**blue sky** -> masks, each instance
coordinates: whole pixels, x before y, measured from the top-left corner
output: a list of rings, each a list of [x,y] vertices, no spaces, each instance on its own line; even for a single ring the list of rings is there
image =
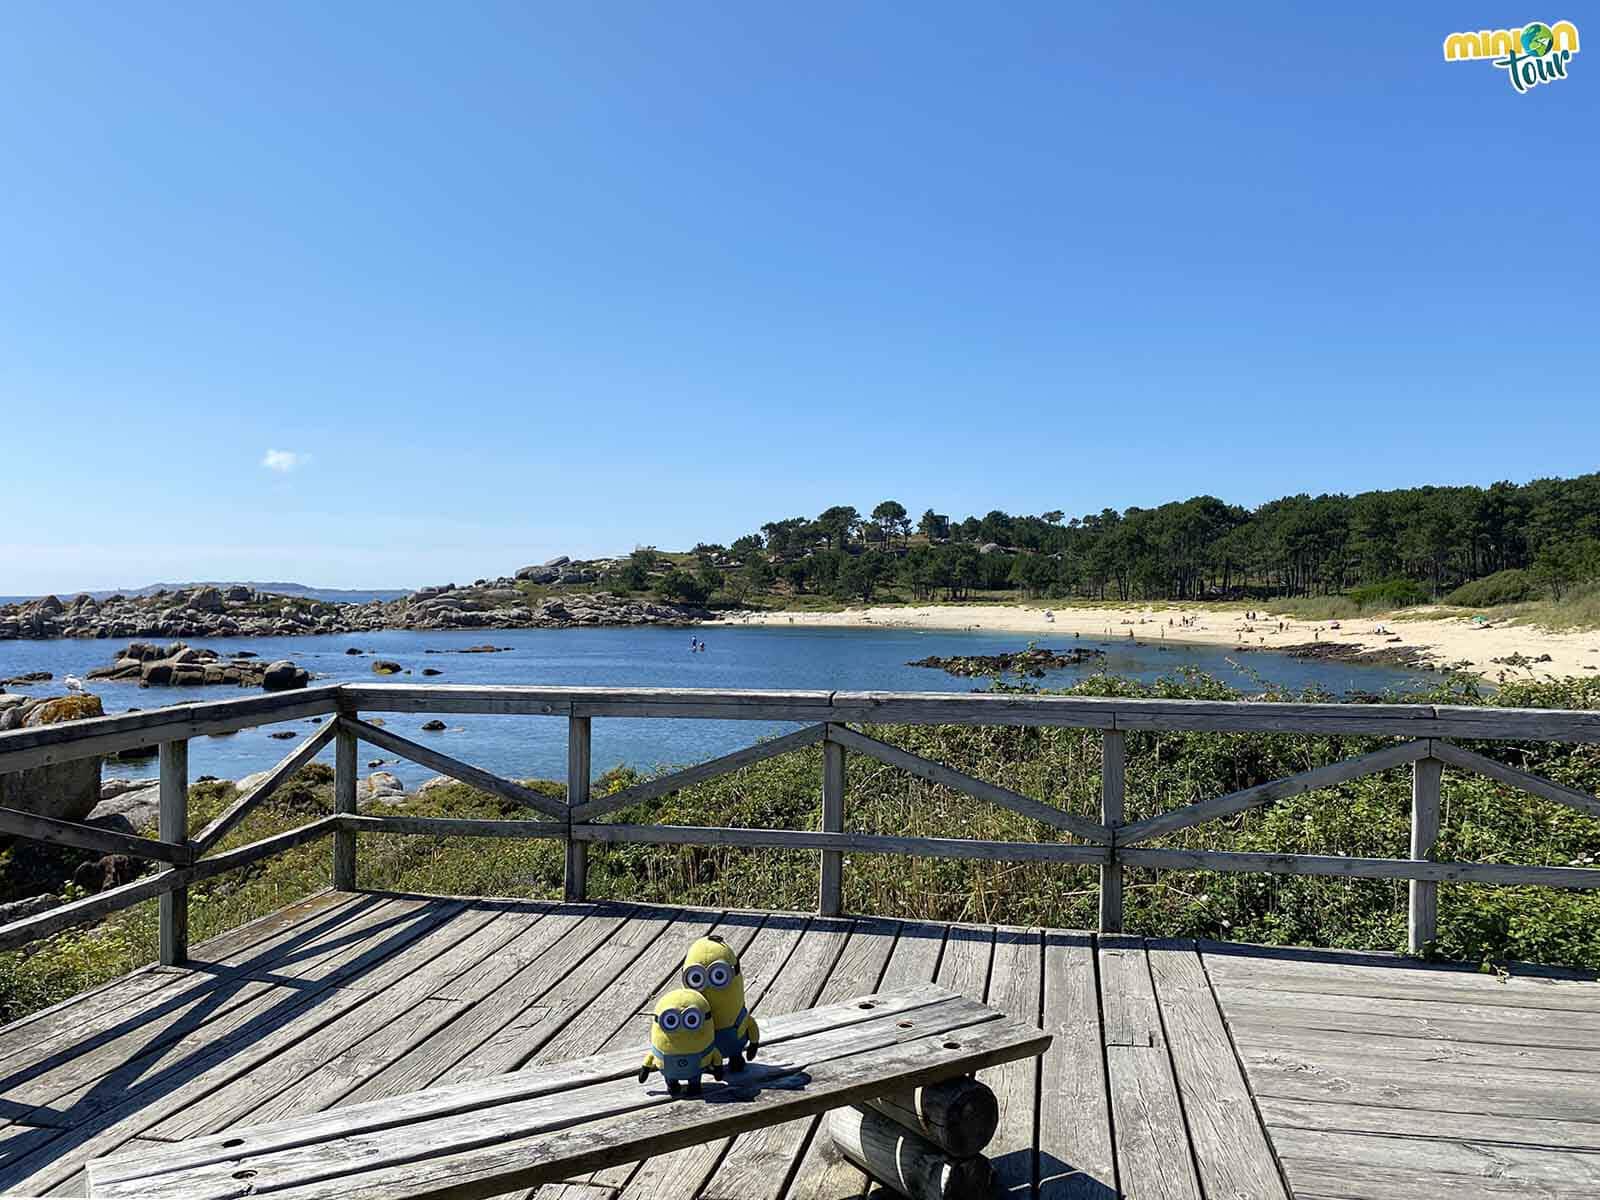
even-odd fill
[[[13,0],[0,9],[0,408],[7,513],[0,531],[0,594],[190,578],[294,579],[325,586],[404,586],[501,573],[543,557],[731,539],[768,519],[896,497],[915,512],[1096,510],[1209,493],[1250,505],[1286,493],[1573,474],[1599,467],[1600,12],[1495,5],[641,4],[45,4]],[[1563,80],[1518,96],[1494,66],[1441,60],[1446,33],[1569,18],[1592,43]]]

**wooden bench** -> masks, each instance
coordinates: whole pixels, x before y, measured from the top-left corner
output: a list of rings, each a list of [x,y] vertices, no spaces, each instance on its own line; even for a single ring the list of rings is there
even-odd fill
[[[346,1107],[98,1160],[88,1167],[91,1197],[149,1200],[223,1200],[267,1195],[279,1200],[406,1200],[490,1197],[880,1097],[894,1095],[1046,1051],[1052,1038],[1039,1029],[940,987],[925,985],[764,1020],[761,1058],[719,1084],[708,1080],[702,1097],[673,1100],[659,1077],[637,1083],[639,1051],[634,1049]]]

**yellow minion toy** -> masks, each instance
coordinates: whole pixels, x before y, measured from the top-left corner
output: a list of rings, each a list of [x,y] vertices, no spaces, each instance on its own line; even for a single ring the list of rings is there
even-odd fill
[[[715,1026],[714,1044],[732,1071],[742,1070],[746,1058],[755,1059],[759,1045],[759,1028],[745,1005],[745,985],[736,951],[716,935],[696,940],[687,953],[680,979],[684,987],[700,992],[708,1002]]]
[[[702,1074],[708,1072],[718,1079],[723,1077],[723,1055],[715,1048],[711,1006],[702,994],[685,988],[677,988],[664,995],[656,1005],[650,1031],[650,1047],[638,1075],[639,1082],[645,1082],[652,1070],[660,1070],[672,1096],[686,1090],[691,1096],[700,1093]]]

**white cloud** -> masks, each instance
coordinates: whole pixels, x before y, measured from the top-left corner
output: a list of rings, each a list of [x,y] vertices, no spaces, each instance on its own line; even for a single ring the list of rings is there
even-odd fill
[[[286,450],[268,449],[261,461],[261,467],[282,473],[289,473],[309,463],[312,459],[309,454]]]

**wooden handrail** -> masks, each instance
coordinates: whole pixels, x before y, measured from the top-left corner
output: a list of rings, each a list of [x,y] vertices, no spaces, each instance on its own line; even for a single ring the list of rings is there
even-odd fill
[[[0,831],[98,849],[114,849],[176,863],[173,869],[0,928],[0,950],[155,896],[163,897],[163,958],[181,962],[184,946],[182,891],[189,883],[329,834],[336,835],[335,886],[354,888],[356,834],[553,838],[566,844],[566,895],[583,899],[589,844],[599,842],[813,850],[819,852],[819,909],[841,911],[845,853],[1098,865],[1101,927],[1120,929],[1124,868],[1299,874],[1410,881],[1410,947],[1420,952],[1435,936],[1438,882],[1600,888],[1600,869],[1434,861],[1439,773],[1446,766],[1475,773],[1596,817],[1600,799],[1454,745],[1447,738],[1600,743],[1600,712],[1426,705],[1371,705],[1101,698],[1008,693],[990,694],[378,684],[360,683],[154,710],[0,734],[0,773],[159,743],[171,795],[160,842],[0,809]],[[1134,844],[1407,763],[1413,770],[1413,839],[1408,859],[1208,851]],[[1402,737],[1404,742],[1125,824],[1125,739],[1128,731],[1295,732],[1313,736]],[[1105,741],[1099,823],[849,729],[849,725],[936,724],[1067,727],[1100,730]],[[848,750],[1041,821],[1092,844],[1049,840],[1013,842],[853,833],[845,828],[845,758]],[[820,742],[824,746],[821,828],[817,831],[626,824],[597,820],[606,814]],[[569,739],[567,801],[542,794],[358,718],[359,711],[519,714],[566,718]],[[593,718],[642,717],[802,722],[802,729],[591,800],[589,738]],[[190,843],[180,831],[181,747],[192,736],[323,714],[338,714]],[[357,737],[481,789],[524,803],[550,819],[491,820],[356,816],[354,743]],[[336,814],[225,854],[202,857],[246,812],[332,740],[340,742]]]
[[[850,724],[933,724],[1042,726],[1131,731],[1249,732],[1600,743],[1600,711],[1396,704],[1301,703],[1082,697],[1008,693],[908,693],[821,691],[507,686],[352,683],[156,709],[0,733],[0,773],[275,722],[338,712],[385,711],[603,717],[644,717]]]
[[[225,700],[177,705],[0,733],[0,773],[109,754],[158,743],[231,732],[253,726],[338,712],[341,684]]]
[[[334,738],[338,727],[336,721],[331,721],[294,748],[286,757],[273,767],[259,783],[214,820],[191,840],[196,852],[204,854],[238,824],[252,810],[276,791],[290,776],[310,762]]]
[[[186,864],[196,856],[191,848],[75,822],[57,819],[0,806],[0,836],[11,835],[49,843],[93,850],[106,854],[121,854],[175,864]]]

